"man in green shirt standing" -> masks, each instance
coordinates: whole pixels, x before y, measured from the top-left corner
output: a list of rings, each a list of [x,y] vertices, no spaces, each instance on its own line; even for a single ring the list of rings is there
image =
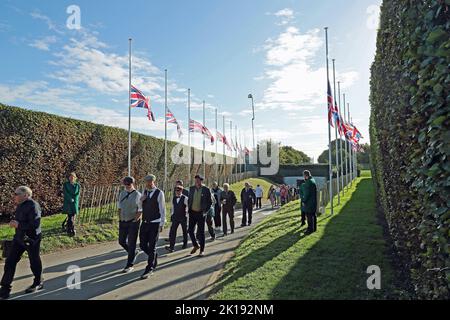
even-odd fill
[[[306,215],[308,226],[308,230],[307,228],[306,234],[311,234],[317,231],[317,188],[316,183],[309,170],[305,170],[303,174],[305,182],[301,187],[301,196],[302,210]]]

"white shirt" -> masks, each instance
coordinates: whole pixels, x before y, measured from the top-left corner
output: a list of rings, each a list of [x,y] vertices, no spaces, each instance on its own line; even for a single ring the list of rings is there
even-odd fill
[[[186,209],[186,214],[188,214],[188,198],[186,195],[184,198],[184,202]],[[174,206],[172,205],[171,211],[171,215],[174,215]],[[180,202],[181,198],[180,196],[180,198],[176,198],[177,205]]]
[[[162,218],[151,221],[151,223],[159,223],[162,228],[165,224],[166,220],[165,214],[166,215],[165,201],[165,197],[163,192],[161,189],[159,193],[158,199],[157,199],[161,216],[161,217]],[[157,188],[153,188],[155,189],[149,190],[144,190],[144,195],[147,191],[147,198],[152,198],[153,195]],[[141,207],[142,205],[142,201],[141,201]]]
[[[255,194],[257,198],[262,198],[263,196],[263,191],[262,187],[256,187]]]

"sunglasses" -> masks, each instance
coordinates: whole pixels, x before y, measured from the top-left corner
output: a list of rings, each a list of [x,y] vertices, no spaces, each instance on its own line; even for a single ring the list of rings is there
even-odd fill
[[[20,196],[23,194],[21,193],[15,192],[14,195],[16,196]]]

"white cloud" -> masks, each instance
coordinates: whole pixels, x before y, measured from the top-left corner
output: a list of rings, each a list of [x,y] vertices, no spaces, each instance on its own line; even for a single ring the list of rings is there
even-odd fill
[[[46,37],[39,39],[34,40],[33,42],[29,44],[32,47],[39,49],[39,50],[48,51],[50,50],[50,45],[57,42],[57,38],[54,36],[46,36]]]
[[[64,32],[60,30],[54,22],[47,16],[43,14],[38,11],[34,11],[30,13],[31,17],[32,17],[35,19],[43,21],[47,24],[49,30],[53,31],[59,34],[63,34]]]
[[[280,20],[277,24],[282,26],[285,25],[286,25],[291,22],[294,18],[294,12],[292,9],[288,8],[284,8],[272,14],[275,16],[279,18],[280,18]]]

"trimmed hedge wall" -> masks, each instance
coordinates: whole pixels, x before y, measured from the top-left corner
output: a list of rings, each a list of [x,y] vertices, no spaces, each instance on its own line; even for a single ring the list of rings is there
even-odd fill
[[[127,159],[128,137],[127,130],[120,129],[23,109],[0,104],[0,217],[11,214],[14,209],[11,196],[18,185],[27,185],[32,188],[46,215],[60,212],[62,207],[61,187],[68,173],[75,171],[83,185],[105,185],[118,184],[127,173]],[[164,140],[140,134],[132,133],[132,175],[137,179],[141,179],[149,173],[156,174],[160,186],[164,175]],[[169,142],[169,164],[168,173],[170,183],[180,178],[187,182],[187,165],[174,165],[170,160],[170,152],[177,143]],[[229,174],[233,165],[221,166],[219,168],[220,175]],[[192,165],[191,177],[198,173],[202,173],[202,165]],[[207,165],[206,177],[214,176],[216,167]]]
[[[416,299],[450,299],[450,284],[449,231],[450,217],[450,129],[450,0],[400,1],[385,0],[382,5],[380,27],[378,34],[376,58],[372,67],[370,103],[372,109],[370,127],[373,169],[378,195],[379,206],[386,216],[396,248],[414,286]]]

